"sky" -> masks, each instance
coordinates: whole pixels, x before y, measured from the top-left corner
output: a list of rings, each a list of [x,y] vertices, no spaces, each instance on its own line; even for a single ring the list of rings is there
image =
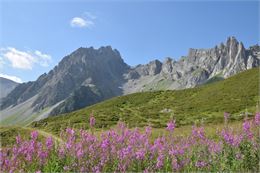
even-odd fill
[[[118,50],[126,63],[132,66],[148,63],[150,61],[156,59],[163,61],[167,56],[177,60],[182,56],[187,55],[189,48],[210,48],[222,42],[225,42],[228,36],[235,36],[238,40],[243,42],[246,47],[259,43],[260,38],[259,33],[259,17],[260,1],[203,1],[141,1],[108,1],[95,0],[90,1],[76,0],[19,0],[0,0],[0,76],[8,78],[20,82],[24,82],[36,80],[40,75],[51,70],[64,57],[80,47],[92,47],[96,48],[109,45]]]

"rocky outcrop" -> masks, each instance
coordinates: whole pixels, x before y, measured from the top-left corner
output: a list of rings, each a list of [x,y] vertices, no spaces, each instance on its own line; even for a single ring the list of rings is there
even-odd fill
[[[0,77],[0,99],[5,97],[18,85],[20,84],[18,83],[13,81],[2,77]]]
[[[97,92],[87,95],[86,94],[83,102],[87,105],[93,104],[99,101],[113,97],[118,95],[122,95],[122,89],[119,88],[125,81],[122,75],[128,71],[129,67],[122,59],[119,52],[109,46],[96,49],[92,47],[88,48],[79,48],[71,54],[63,58],[61,62],[52,70],[47,74],[42,75],[34,82],[25,83],[16,88],[5,98],[3,100],[1,104],[1,109],[4,109],[10,106],[14,106],[19,104],[36,95],[37,93],[37,97],[32,105],[35,111],[38,111],[51,106],[59,102],[64,101],[62,110],[73,110],[83,106],[75,106],[75,108],[71,108],[72,102],[80,102],[80,100],[75,101],[73,98],[82,98],[80,97],[71,96],[76,93],[86,93],[86,91],[95,91]],[[92,96],[99,92],[98,99],[91,99],[88,97]],[[55,113],[65,113],[62,111],[58,111],[56,108]],[[84,100],[89,98],[88,103]],[[65,100],[69,99],[69,101],[65,101]]]
[[[20,84],[5,97],[1,101],[1,110],[11,109],[15,116],[15,108],[29,100],[31,104],[27,104],[26,109],[30,106],[35,112],[39,112],[47,108],[51,108],[49,115],[55,115],[76,110],[85,107],[112,97],[130,93],[146,91],[172,89],[181,89],[194,87],[202,84],[224,79],[240,72],[260,65],[260,48],[257,44],[246,49],[242,43],[237,41],[235,37],[229,37],[226,42],[209,49],[189,49],[187,56],[183,56],[177,61],[168,57],[162,62],[155,60],[143,65],[139,65],[135,67],[131,67],[125,64],[118,51],[109,46],[96,49],[92,47],[88,48],[80,48],[69,55],[64,57],[60,63],[52,70],[47,74],[41,75],[36,81]],[[21,106],[17,111],[21,111]]]
[[[215,47],[210,49],[189,49],[188,55],[183,57],[178,61],[176,61],[170,58],[166,58],[163,63],[157,62],[161,68],[157,68],[156,73],[148,73],[148,69],[154,69],[154,63],[150,63],[146,65],[141,65],[137,66],[130,71],[126,76],[128,82],[124,84],[123,89],[125,94],[136,92],[163,89],[181,89],[195,87],[195,86],[203,84],[217,76],[219,80],[219,78],[226,78],[245,70],[255,67],[259,66],[260,62],[260,47],[257,45],[253,46],[248,49],[245,48],[242,42],[238,42],[235,37],[229,37],[226,42],[227,43],[222,43]],[[135,74],[133,78],[132,75],[127,75],[130,74]],[[162,69],[159,71],[157,70]]]

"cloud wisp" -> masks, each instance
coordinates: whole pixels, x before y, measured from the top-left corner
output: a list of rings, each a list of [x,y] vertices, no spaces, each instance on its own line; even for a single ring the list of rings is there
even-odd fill
[[[84,12],[86,13],[83,13],[82,17],[73,17],[70,22],[70,26],[72,27],[85,28],[90,28],[94,26],[95,25],[94,21],[96,18],[97,17],[92,14],[88,12]]]
[[[0,57],[0,69],[2,69],[5,63],[4,58],[2,57]]]
[[[48,67],[51,62],[52,59],[50,55],[46,54],[43,53],[37,50],[33,51],[22,51],[12,47],[7,47],[9,48],[3,48],[0,50],[1,62],[3,64],[10,63],[13,68],[19,69],[23,69],[28,70],[32,69],[35,64],[39,65],[43,67]]]
[[[19,77],[10,75],[8,75],[0,73],[0,77],[1,77],[14,81],[18,83],[22,83],[22,81]]]

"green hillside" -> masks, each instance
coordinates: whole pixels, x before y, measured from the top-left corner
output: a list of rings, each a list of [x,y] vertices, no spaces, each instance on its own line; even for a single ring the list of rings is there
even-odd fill
[[[16,126],[11,126],[7,127],[0,127],[0,135],[1,147],[3,147],[14,144],[16,143],[16,139],[15,137],[19,135],[25,140],[29,140],[30,138],[30,134],[33,129],[29,128],[25,128]],[[44,139],[43,135],[39,134],[40,141]]]
[[[177,126],[194,124],[199,121],[206,123],[215,123],[223,121],[223,112],[231,112],[231,120],[238,120],[243,118],[243,114],[247,108],[249,112],[255,112],[255,107],[258,99],[259,77],[259,69],[255,68],[241,73],[222,81],[207,84],[196,88],[174,91],[162,91],[138,93],[117,97],[94,105],[74,112],[65,114],[61,116],[51,117],[31,124],[31,126],[56,133],[68,126],[78,128],[88,128],[89,114],[93,111],[94,115],[96,118],[96,126],[102,128],[107,128],[116,124],[118,120],[125,121],[130,127],[147,125],[149,123],[154,127],[163,127],[172,115],[177,122]]]

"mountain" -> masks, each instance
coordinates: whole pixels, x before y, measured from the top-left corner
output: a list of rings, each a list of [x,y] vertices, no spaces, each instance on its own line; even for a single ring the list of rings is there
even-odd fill
[[[260,65],[260,47],[256,45],[246,49],[241,42],[239,42],[233,37],[229,37],[225,44],[221,44],[210,49],[190,49],[188,55],[177,61],[167,57],[163,63],[156,59],[145,65],[139,65],[135,67],[131,67],[124,62],[119,52],[109,46],[96,49],[92,47],[88,48],[80,48],[69,55],[64,57],[60,63],[52,70],[47,74],[41,75],[36,81],[32,82],[24,83],[18,86],[1,101],[1,117],[5,124],[24,124],[47,117],[50,115],[56,115],[76,110],[116,96],[145,91],[182,89],[189,88],[227,78],[240,72]]]
[[[188,125],[192,125],[197,122],[198,124],[198,120],[204,123],[216,123],[223,122],[223,112],[231,112],[230,121],[239,120],[243,119],[246,109],[251,117],[256,110],[256,104],[259,99],[259,90],[260,68],[254,68],[237,74],[227,79],[193,88],[189,89],[179,90],[152,91],[136,93],[123,96],[116,97],[76,111],[59,116],[51,117],[32,123],[31,127],[36,127],[53,133],[59,134],[60,130],[64,129],[71,125],[75,128],[89,128],[89,116],[92,111],[96,119],[96,123],[95,127],[100,128],[106,128],[115,125],[120,119],[126,122],[131,127],[141,127],[150,124],[154,127],[164,127],[172,116],[177,122],[177,126]]]
[[[161,62],[157,60],[153,61],[145,65],[139,65],[131,70],[126,76],[128,82],[124,84],[123,89],[125,94],[151,90],[166,89],[178,89],[191,88],[206,83],[210,80],[218,78],[218,80],[227,78],[242,71],[259,66],[260,62],[260,47],[257,45],[253,46],[248,49],[245,49],[242,42],[238,42],[235,37],[229,37],[224,45],[223,43],[210,49],[190,49],[188,55],[182,57],[178,62],[170,58],[166,58],[164,62]]]
[[[1,99],[7,96],[19,83],[13,81],[2,77],[0,77],[0,99]]]
[[[5,97],[1,103],[1,115],[3,120],[6,124],[11,123],[15,124],[20,123],[26,124],[35,119],[40,119],[46,117],[58,107],[58,113],[65,111],[65,112],[70,111],[89,105],[93,104],[99,101],[107,99],[118,95],[122,95],[122,89],[118,88],[125,82],[122,74],[126,73],[129,67],[122,59],[119,52],[109,46],[96,49],[92,47],[88,48],[80,48],[69,55],[63,58],[61,62],[52,70],[47,74],[41,75],[36,81],[32,82],[24,83],[15,88],[7,97]]]

